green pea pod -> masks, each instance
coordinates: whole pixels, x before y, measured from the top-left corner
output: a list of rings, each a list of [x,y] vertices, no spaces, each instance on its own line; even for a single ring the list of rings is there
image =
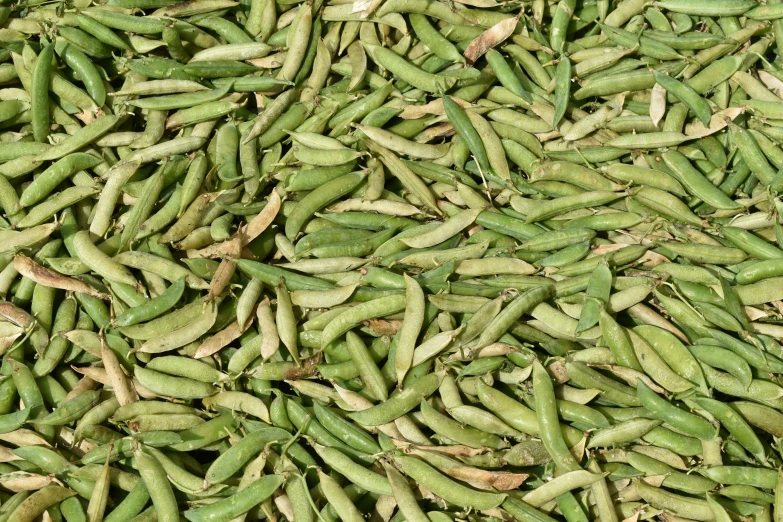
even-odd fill
[[[444,96],[442,99],[447,118],[451,122],[461,139],[465,142],[481,168],[485,172],[490,172],[490,165],[486,150],[480,136],[467,116],[463,108],[458,104],[449,96]]]
[[[143,98],[136,100],[129,100],[128,104],[144,109],[165,110],[179,109],[193,107],[205,103],[219,100],[224,97],[230,92],[232,92],[233,85],[231,81],[213,90],[190,93],[174,94],[166,96]]]
[[[693,111],[705,126],[709,126],[712,113],[712,111],[708,103],[690,86],[666,75],[656,72],[655,75],[656,82],[681,101]]]
[[[44,142],[49,132],[50,113],[49,108],[49,99],[48,94],[51,71],[51,63],[54,57],[55,48],[53,43],[51,43],[43,48],[36,61],[35,66],[32,72],[31,95],[31,106],[33,133],[36,141],[40,142]]]
[[[637,386],[637,392],[642,403],[654,416],[668,423],[684,432],[704,440],[712,440],[715,436],[715,429],[707,420],[692,413],[687,412],[681,409],[662,398],[648,387],[640,380]]]
[[[600,309],[608,304],[611,291],[612,272],[606,264],[599,264],[594,270],[588,283],[585,302],[581,312],[576,332],[581,332],[590,328],[599,322],[599,313]]]
[[[570,59],[566,56],[562,55],[555,71],[555,111],[552,123],[553,129],[558,127],[567,109],[570,96],[571,72],[571,64]]]

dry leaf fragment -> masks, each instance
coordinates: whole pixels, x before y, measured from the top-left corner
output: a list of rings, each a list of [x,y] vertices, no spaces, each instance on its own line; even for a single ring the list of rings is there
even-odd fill
[[[194,359],[199,359],[211,356],[230,344],[233,341],[239,338],[242,334],[252,323],[252,319],[249,319],[243,329],[236,320],[222,330],[201,343],[193,356]]]
[[[768,72],[763,70],[759,70],[758,73],[759,79],[772,91],[779,96],[783,96],[783,81]]]
[[[667,94],[665,89],[660,84],[656,83],[652,88],[650,106],[650,117],[656,128],[664,116],[666,111],[666,100]]]
[[[50,484],[55,480],[54,476],[46,476],[19,471],[5,474],[0,477],[0,484],[3,488],[15,493],[23,491],[33,491],[41,489]]]
[[[516,473],[497,471],[490,471],[462,464],[455,460],[451,463],[446,464],[447,461],[439,459],[444,467],[440,470],[447,475],[458,480],[463,481],[479,489],[488,490],[492,490],[497,489],[502,491],[516,489],[525,481],[528,475]],[[426,461],[428,461],[428,446],[419,446],[406,448],[406,453],[419,457]]]
[[[711,118],[709,127],[705,127],[699,120],[685,125],[685,133],[689,138],[696,139],[702,138],[714,134],[728,126],[729,122],[733,120],[744,112],[744,108],[732,107],[713,114]]]
[[[417,119],[426,115],[444,115],[445,111],[442,99],[439,98],[426,104],[420,105],[408,105],[404,107],[402,111],[398,116],[403,119]],[[471,103],[457,98],[452,98],[452,100],[463,108],[471,107]]]
[[[398,320],[370,319],[365,322],[365,323],[368,328],[374,332],[381,335],[388,335],[392,336],[395,335],[402,325],[402,321]]]
[[[99,291],[93,287],[79,280],[64,276],[40,265],[30,258],[24,255],[20,254],[14,257],[14,268],[22,275],[43,286],[60,289],[68,291],[84,293],[100,299],[108,300],[112,299],[110,295]]]
[[[100,333],[101,347],[101,359],[111,383],[115,395],[120,405],[123,406],[138,401],[139,397],[134,388],[130,380],[123,371],[122,367],[115,353],[106,346],[105,338],[102,332]]]
[[[519,20],[519,16],[515,17],[509,18],[498,23],[485,31],[470,43],[465,50],[464,55],[469,66],[474,63],[489,50],[495,47],[510,37],[513,33]]]

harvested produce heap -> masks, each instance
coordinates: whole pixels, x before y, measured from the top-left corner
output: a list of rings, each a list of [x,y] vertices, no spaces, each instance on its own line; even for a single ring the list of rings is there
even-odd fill
[[[129,0],[49,2],[29,1],[0,9],[0,437],[0,522],[108,522],[379,521],[680,522],[783,521],[783,147],[783,3],[748,0],[531,0],[499,3],[494,0],[312,0]]]

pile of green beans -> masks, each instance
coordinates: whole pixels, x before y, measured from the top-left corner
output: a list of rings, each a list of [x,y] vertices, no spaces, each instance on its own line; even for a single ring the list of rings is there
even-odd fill
[[[528,522],[783,522],[783,1],[771,0],[317,0],[0,0],[0,522],[337,522],[517,521]]]

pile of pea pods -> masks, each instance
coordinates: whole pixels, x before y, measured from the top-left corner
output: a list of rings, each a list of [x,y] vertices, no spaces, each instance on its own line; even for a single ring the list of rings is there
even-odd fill
[[[0,522],[452,522],[783,522],[783,2],[772,0],[24,0],[4,0],[0,13]]]

